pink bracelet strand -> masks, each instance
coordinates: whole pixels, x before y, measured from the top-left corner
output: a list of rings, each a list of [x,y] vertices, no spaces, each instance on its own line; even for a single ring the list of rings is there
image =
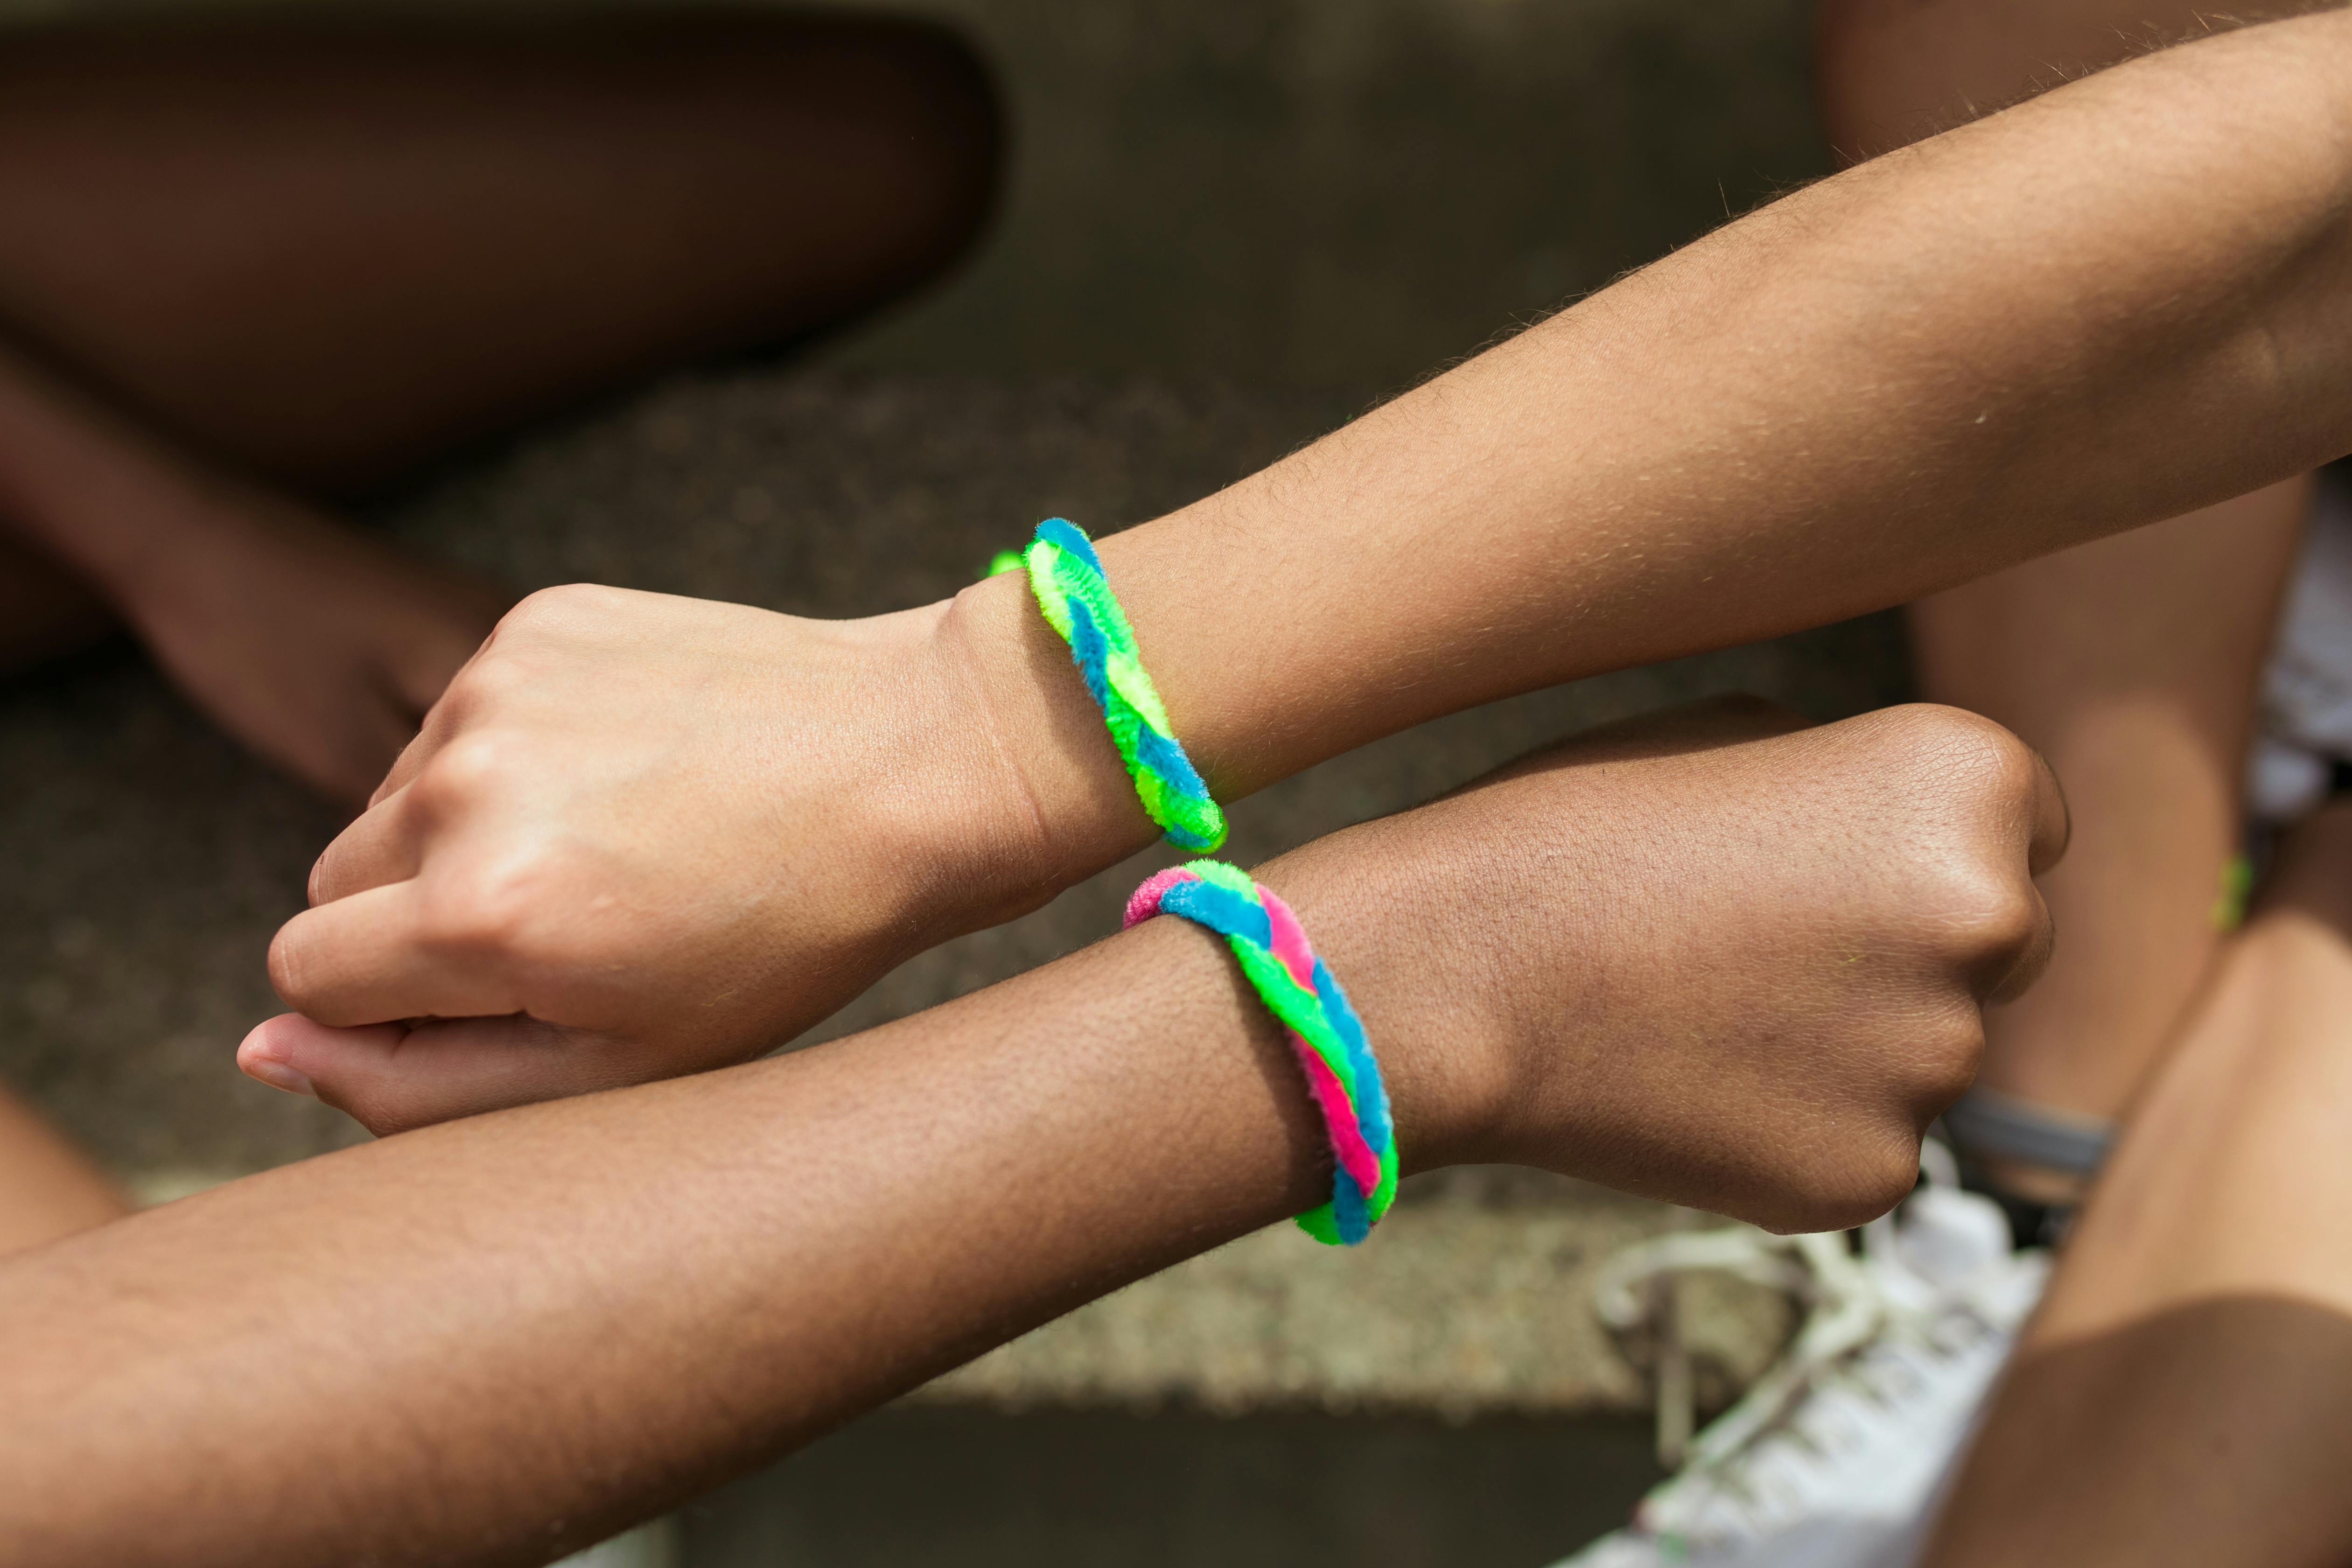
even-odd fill
[[[1332,1199],[1297,1217],[1302,1230],[1328,1245],[1360,1243],[1394,1201],[1398,1160],[1390,1106],[1376,1059],[1350,1003],[1328,968],[1314,954],[1297,917],[1279,897],[1229,864],[1205,858],[1157,873],[1143,883],[1128,902],[1123,926],[1131,927],[1161,913],[1179,915],[1223,934],[1250,983],[1284,1026],[1323,1122],[1335,1163]]]

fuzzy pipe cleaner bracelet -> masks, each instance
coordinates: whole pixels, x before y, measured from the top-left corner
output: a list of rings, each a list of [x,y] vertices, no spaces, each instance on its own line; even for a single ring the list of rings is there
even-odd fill
[[[1068,646],[1088,689],[1100,709],[1145,810],[1176,847],[1195,852],[1214,851],[1224,840],[1226,829],[1223,813],[1174,735],[1156,689],[1140,662],[1132,629],[1107,582],[1099,558],[1083,531],[1057,517],[1040,523],[1024,553],[1002,552],[992,565],[992,573],[1025,567],[1032,590],[1047,621]]]
[[[1378,1066],[1355,1012],[1328,967],[1312,952],[1298,920],[1280,898],[1228,864],[1205,858],[1159,872],[1144,881],[1127,904],[1123,926],[1130,928],[1160,913],[1176,914],[1223,934],[1250,982],[1287,1033],[1326,1129],[1336,1163],[1332,1199],[1297,1217],[1301,1229],[1327,1245],[1353,1245],[1361,1241],[1392,1202],[1397,1180],[1397,1155],[1389,1103]]]

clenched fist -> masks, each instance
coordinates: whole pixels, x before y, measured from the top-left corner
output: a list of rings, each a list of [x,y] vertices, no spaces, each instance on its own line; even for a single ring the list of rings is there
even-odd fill
[[[1318,945],[1386,1037],[1415,1040],[1453,1146],[1423,1156],[1533,1164],[1781,1229],[1821,1230],[1858,1223],[1889,1208],[1915,1182],[1919,1135],[1972,1080],[1982,1043],[1981,1008],[2030,984],[2048,958],[2050,921],[2031,879],[2063,851],[2066,816],[2054,780],[2032,752],[1995,724],[1953,709],[1909,705],[1809,730],[1769,705],[1742,699],[1594,732],[1431,805],[1320,839],[1258,873],[1313,918]]]
[[[488,1109],[698,1070],[754,1057],[828,1015],[898,962],[948,937],[1023,913],[1072,881],[1029,780],[1034,765],[999,729],[1000,692],[967,651],[951,605],[847,622],[810,621],[733,605],[593,586],[537,594],[512,611],[454,680],[365,813],[331,846],[311,874],[311,909],[283,928],[270,950],[270,975],[283,998],[322,1029],[283,1019],[250,1036],[238,1058],[253,1077],[337,1104],[379,1133]],[[1149,833],[1095,720],[1068,747],[1107,767],[1131,848]],[[1086,701],[1064,652],[1061,668],[1024,679],[1024,689]]]

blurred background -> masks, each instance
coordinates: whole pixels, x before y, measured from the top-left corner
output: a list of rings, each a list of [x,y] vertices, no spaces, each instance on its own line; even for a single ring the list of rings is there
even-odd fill
[[[357,506],[367,528],[517,589],[587,579],[846,616],[930,601],[1053,512],[1108,531],[1205,494],[1570,299],[1831,166],[1808,101],[1804,0],[940,0],[890,8],[958,27],[994,71],[1012,132],[1002,203],[971,258],[910,300],[794,350],[673,373],[469,451]],[[1651,1479],[1655,1345],[1612,1340],[1591,1312],[1591,1274],[1614,1248],[1686,1216],[1568,1183],[1474,1171],[1420,1186],[1362,1256],[1334,1257],[1280,1232],[1252,1237],[1074,1315],[685,1514],[661,1552],[698,1568],[763,1564],[1362,1563],[1535,1568],[1618,1521]],[[150,1202],[356,1140],[341,1117],[240,1079],[230,1058],[243,1030],[275,1008],[260,961],[342,816],[226,741],[123,639],[0,685],[0,1069]],[[1544,692],[1399,736],[1241,804],[1232,853],[1244,861],[1424,797],[1567,730],[1721,689],[1755,689],[1829,719],[1902,697],[1900,637],[1885,617]],[[961,940],[894,973],[812,1039],[912,1011],[1075,947],[1108,930],[1139,859],[1013,926]],[[1678,1331],[1702,1405],[1719,1405],[1773,1355],[1789,1324],[1778,1297],[1683,1285]],[[119,6],[0,0],[0,54],[42,28],[138,14]]]

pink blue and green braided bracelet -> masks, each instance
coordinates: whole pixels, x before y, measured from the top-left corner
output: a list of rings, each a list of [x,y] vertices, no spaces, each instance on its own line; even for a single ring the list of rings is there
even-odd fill
[[[1099,557],[1082,530],[1055,517],[1040,522],[1025,552],[1002,552],[992,565],[991,574],[1024,567],[1034,596],[1048,623],[1066,643],[1134,784],[1142,806],[1172,845],[1197,853],[1214,851],[1227,833],[1223,813],[1174,734],[1156,689],[1141,664],[1132,629],[1107,582]]]
[[[1297,1216],[1297,1223],[1311,1237],[1328,1245],[1356,1245],[1388,1210],[1395,1194],[1398,1166],[1392,1119],[1379,1067],[1353,1007],[1327,965],[1315,955],[1295,914],[1280,898],[1235,868],[1216,860],[1202,859],[1152,875],[1128,902],[1123,925],[1129,929],[1160,913],[1176,914],[1223,934],[1254,988],[1285,1027],[1329,1141],[1335,1165],[1332,1199]]]

